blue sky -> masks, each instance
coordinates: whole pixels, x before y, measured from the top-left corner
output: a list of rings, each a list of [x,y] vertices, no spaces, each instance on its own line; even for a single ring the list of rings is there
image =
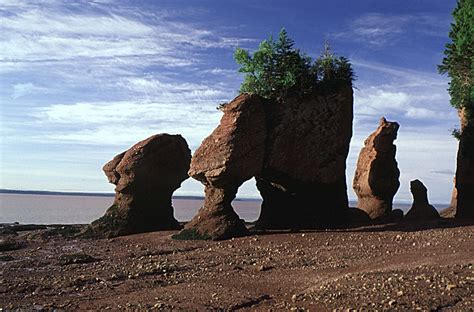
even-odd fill
[[[313,57],[319,55],[327,39],[336,53],[352,60],[356,74],[354,134],[347,164],[348,182],[350,186],[358,155],[364,140],[376,127],[381,116],[400,122],[397,157],[402,184],[395,200],[410,201],[409,181],[418,178],[427,185],[432,203],[447,203],[450,199],[457,146],[449,131],[457,125],[456,111],[449,106],[448,79],[437,73],[448,32],[455,0],[277,1],[273,0],[119,1],[64,1],[56,0],[34,1],[2,0],[0,4],[0,33],[1,167],[0,188],[71,191],[113,192],[113,185],[108,184],[101,168],[104,163],[136,142],[153,134],[165,132],[183,134],[193,151],[218,123],[221,115],[216,106],[235,97],[242,78],[232,57],[236,46],[255,51],[261,40],[285,27],[297,46]],[[176,194],[201,195],[204,188],[197,182],[189,178]],[[239,192],[240,196],[259,197],[252,181],[245,184]],[[350,199],[356,198],[349,186]]]

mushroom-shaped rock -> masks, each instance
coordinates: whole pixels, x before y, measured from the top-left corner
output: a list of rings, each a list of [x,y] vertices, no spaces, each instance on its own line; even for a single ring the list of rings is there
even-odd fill
[[[397,137],[397,133],[399,128],[399,124],[395,122],[390,122],[382,117],[378,128],[365,140],[364,145],[360,153],[353,182],[353,187],[355,192],[358,197],[358,208],[367,212],[372,219],[380,217],[388,213],[392,210],[393,198],[400,186],[399,178],[400,174],[395,157],[396,153],[396,146],[392,143]]]
[[[435,219],[440,217],[438,212],[433,206],[429,204],[427,193],[427,189],[422,182],[418,180],[410,181],[410,186],[411,192],[413,196],[413,203],[411,208],[408,212],[405,217],[406,219],[415,220],[422,220]]]
[[[342,222],[342,217],[348,208],[346,177],[346,160],[352,135],[353,107],[353,92],[350,85],[343,85],[331,92],[323,94],[319,89],[303,97],[289,95],[266,105],[267,115],[267,135],[264,166],[262,173],[257,177],[257,186],[263,199],[261,213],[257,223],[258,228],[306,228],[323,227]]]
[[[261,172],[263,162],[266,131],[265,124],[265,118],[262,100],[258,95],[242,94],[223,107],[224,114],[217,128],[206,138],[195,152],[192,158],[189,175],[205,185],[205,200],[204,205],[195,216],[175,238],[203,238],[217,240],[240,236],[247,234],[247,230],[244,223],[235,212],[231,204],[236,195],[238,189],[241,184]]]
[[[110,182],[116,185],[116,193],[113,205],[106,211],[105,215],[92,223],[85,231],[84,236],[110,237],[159,230],[179,229],[180,225],[173,215],[172,194],[188,176],[187,172],[189,168],[191,157],[191,152],[184,138],[179,135],[159,134],[139,142],[126,151],[116,156],[102,168]]]

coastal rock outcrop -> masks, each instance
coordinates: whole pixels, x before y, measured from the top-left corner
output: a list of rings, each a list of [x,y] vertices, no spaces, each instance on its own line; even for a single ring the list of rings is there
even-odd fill
[[[396,152],[396,146],[392,143],[397,137],[397,133],[399,128],[399,124],[395,122],[390,122],[382,117],[378,128],[365,140],[364,145],[360,153],[353,182],[353,187],[355,192],[358,197],[358,208],[367,212],[372,219],[380,217],[392,211],[393,198],[399,188],[400,184],[399,180],[400,172],[395,158]]]
[[[257,186],[263,199],[260,216],[257,222],[258,228],[312,228],[320,226],[328,226],[339,222],[343,213],[348,209],[347,189],[345,172],[346,168],[346,160],[352,135],[353,107],[353,92],[351,86],[345,85],[328,94],[314,92],[302,98],[295,96],[289,96],[283,99],[276,100],[266,107],[267,119],[267,135],[263,170],[257,177]]]
[[[410,189],[413,196],[413,203],[411,208],[408,212],[405,217],[406,219],[415,220],[422,220],[435,219],[440,217],[438,212],[433,206],[429,204],[427,193],[427,189],[422,182],[418,180],[410,181]]]
[[[247,232],[243,222],[234,211],[231,204],[241,184],[252,177],[256,177],[257,185],[263,199],[261,213],[256,224],[259,229],[278,228],[312,228],[347,223],[349,215],[345,170],[350,141],[352,134],[353,106],[353,94],[351,85],[342,85],[332,92],[321,94],[316,91],[303,97],[288,95],[284,98],[269,100],[256,95],[242,94],[222,108],[224,113],[219,125],[210,136],[205,139],[193,156],[189,175],[205,184],[205,203],[198,213],[175,238],[196,238],[223,239],[243,235]]]
[[[191,152],[184,138],[179,135],[158,134],[137,143],[128,150],[116,156],[103,167],[104,172],[110,182],[116,185],[116,193],[113,205],[106,211],[105,215],[91,224],[86,230],[84,236],[90,236],[109,237],[160,230],[180,229],[180,225],[173,215],[172,194],[188,176],[187,172],[189,168],[191,157]]]
[[[175,238],[202,238],[218,240],[239,236],[247,234],[247,230],[244,223],[235,212],[231,204],[237,193],[238,188],[247,180],[259,174],[262,169],[266,133],[265,116],[262,98],[256,95],[242,94],[223,107],[224,114],[218,127],[206,138],[195,152],[192,158],[189,175],[201,182],[205,187],[205,200],[204,205],[195,216]]]

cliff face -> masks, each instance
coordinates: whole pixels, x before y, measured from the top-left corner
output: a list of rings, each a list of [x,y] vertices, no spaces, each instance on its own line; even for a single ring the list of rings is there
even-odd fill
[[[187,226],[182,234],[196,234],[213,239],[226,238],[244,233],[243,222],[238,219],[230,204],[242,183],[255,176],[257,180],[257,186],[263,197],[262,211],[257,224],[259,228],[275,228],[312,227],[338,223],[338,217],[348,209],[348,203],[345,176],[346,162],[352,131],[353,109],[353,95],[351,86],[343,86],[336,92],[324,96],[317,93],[302,98],[289,96],[283,99],[267,100],[255,95],[243,94],[224,107],[224,114],[219,125],[210,136],[205,139],[193,156],[189,174],[204,184],[206,189],[205,205]]]

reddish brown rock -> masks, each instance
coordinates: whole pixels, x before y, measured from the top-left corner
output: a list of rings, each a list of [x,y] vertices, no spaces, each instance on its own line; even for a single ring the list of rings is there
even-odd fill
[[[114,202],[103,217],[93,222],[83,235],[90,236],[96,236],[109,237],[160,230],[179,229],[180,225],[173,215],[172,194],[188,176],[187,172],[189,168],[191,153],[185,139],[179,135],[159,134],[139,142],[123,153],[116,156],[102,168],[110,182],[116,185],[116,194]]]
[[[424,220],[435,219],[440,217],[438,212],[433,206],[429,204],[427,193],[427,189],[422,182],[418,180],[410,181],[410,186],[411,192],[413,196],[413,203],[411,208],[408,212],[405,217],[406,219],[415,220]]]
[[[381,118],[379,127],[365,141],[364,146],[360,153],[353,182],[353,187],[355,192],[358,197],[358,207],[368,213],[370,217],[374,219],[389,213],[392,209],[393,198],[397,191],[400,185],[399,178],[400,174],[395,157],[396,153],[396,147],[393,143],[397,136],[399,124],[395,122],[390,122],[383,118]]]
[[[193,155],[189,175],[198,180],[205,185],[205,203],[196,216],[186,225],[184,230],[175,238],[204,238],[218,240],[248,234],[244,223],[233,210],[231,203],[235,197],[238,189],[241,184],[261,172],[264,155],[264,145],[266,133],[265,122],[265,116],[261,98],[256,95],[243,94],[239,96],[230,103],[223,107],[224,114],[218,127],[203,142]]]
[[[450,206],[448,208],[444,209],[440,212],[440,216],[444,218],[454,218],[456,214],[457,202],[457,193],[456,184],[456,180],[454,177],[454,186],[452,194]]]
[[[126,151],[115,156],[112,160],[105,164],[102,168],[110,183],[117,185],[120,178],[120,174],[116,171],[116,169],[118,165],[123,158],[126,153]]]
[[[256,225],[261,228],[312,228],[321,226],[325,227],[338,222],[348,208],[348,203],[345,170],[350,141],[352,134],[353,106],[353,94],[352,89],[349,85],[341,87],[329,94],[322,94],[317,91],[303,98],[290,96],[266,105],[268,133],[266,144],[264,169],[257,179],[257,186],[263,198],[261,213]]]

